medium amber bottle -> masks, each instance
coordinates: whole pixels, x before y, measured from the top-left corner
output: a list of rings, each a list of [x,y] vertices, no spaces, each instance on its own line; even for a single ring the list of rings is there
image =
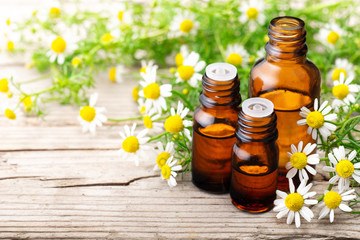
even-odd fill
[[[201,189],[215,193],[224,193],[228,192],[230,183],[231,161],[231,150],[235,140],[235,131],[241,99],[239,92],[239,81],[236,67],[227,63],[215,63],[207,66],[202,81],[202,86],[203,90],[199,99],[201,105],[194,111],[193,126],[192,168],[192,180],[194,184]]]
[[[305,23],[300,19],[293,17],[279,17],[271,20],[268,30],[269,41],[266,45],[266,58],[258,60],[253,67],[250,74],[249,83],[249,96],[267,98],[273,102],[277,118],[277,123],[279,135],[278,139],[279,153],[279,189],[288,189],[288,181],[285,176],[288,171],[284,168],[289,159],[286,153],[290,151],[291,144],[297,144],[302,140],[304,143],[315,142],[308,133],[307,135],[307,125],[298,126],[297,121],[301,119],[300,114],[300,108],[305,106],[313,111],[314,100],[320,96],[321,79],[319,70],[311,61],[306,58],[307,51]]]
[[[236,134],[237,140],[233,147],[232,170],[231,177],[230,194],[232,203],[239,209],[255,213],[270,210],[273,206],[273,202],[276,197],[278,170],[278,148],[276,141],[278,134],[276,126],[276,116],[274,112],[274,106],[271,101],[263,98],[249,98],[243,102],[242,109],[239,114],[238,127]]]

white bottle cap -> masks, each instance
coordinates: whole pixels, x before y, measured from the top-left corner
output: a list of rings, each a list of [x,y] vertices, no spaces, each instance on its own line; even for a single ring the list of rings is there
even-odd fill
[[[274,106],[272,102],[270,100],[263,98],[257,97],[253,97],[255,98],[250,98],[243,101],[242,106],[242,111],[247,115],[251,117],[260,118],[266,117],[272,114],[274,110]]]
[[[237,73],[237,68],[234,66],[228,63],[214,63],[207,66],[205,71],[208,78],[218,81],[227,81],[231,80],[235,78]]]

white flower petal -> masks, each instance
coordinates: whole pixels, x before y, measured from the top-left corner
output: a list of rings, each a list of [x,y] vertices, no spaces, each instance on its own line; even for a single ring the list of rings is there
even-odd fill
[[[289,210],[289,208],[288,210],[287,208],[279,212],[279,213],[275,216],[279,219],[283,217],[287,214],[288,214]]]
[[[347,212],[351,212],[352,210],[350,207],[345,204],[341,203],[339,206],[339,208],[343,211]]]
[[[351,161],[356,157],[357,152],[358,151],[354,150],[348,155],[348,160]]]
[[[299,169],[293,168],[291,170],[290,169],[286,175],[286,177],[291,179],[292,178],[295,176],[298,170]]]
[[[301,224],[300,217],[300,216],[299,212],[295,212],[295,224],[297,228],[299,228]]]
[[[287,224],[292,224],[292,223],[294,219],[294,215],[295,215],[293,211],[289,211],[289,213],[287,217]]]
[[[284,192],[280,190],[276,190],[276,194],[283,199],[285,199],[287,196],[288,195]]]
[[[327,206],[323,206],[325,207],[320,211],[319,216],[318,220],[319,219],[321,219],[325,217],[330,211],[330,210]]]
[[[332,184],[334,184],[341,178],[337,175],[333,176],[333,177],[329,179],[329,183]]]
[[[308,165],[305,167],[308,172],[313,175],[316,175],[316,170],[310,166]]]
[[[330,222],[332,223],[334,220],[334,209],[331,209],[330,212]]]

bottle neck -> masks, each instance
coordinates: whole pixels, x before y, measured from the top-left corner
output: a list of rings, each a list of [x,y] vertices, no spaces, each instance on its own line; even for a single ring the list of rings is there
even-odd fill
[[[293,17],[279,17],[272,20],[268,28],[269,32],[268,33],[269,40],[265,47],[267,55],[267,61],[284,62],[304,62],[306,59],[306,54],[308,50],[306,43],[306,36],[305,23],[300,19]]]
[[[234,79],[229,80],[225,81],[219,81],[211,79],[204,73],[202,80],[202,86],[203,90],[199,98],[200,103],[206,108],[213,108],[224,109],[238,107],[241,102],[240,88],[240,84],[237,74]]]
[[[276,124],[277,118],[275,112],[267,117],[257,118],[246,115],[243,111],[240,111],[238,121],[238,128],[236,132],[236,136],[239,141],[244,142],[268,142],[275,141],[278,137],[277,122]]]

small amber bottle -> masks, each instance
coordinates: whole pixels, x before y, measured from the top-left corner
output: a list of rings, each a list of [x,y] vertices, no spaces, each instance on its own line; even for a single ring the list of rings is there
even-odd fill
[[[227,63],[215,63],[207,66],[205,74],[202,80],[202,86],[203,90],[199,99],[201,105],[194,111],[193,126],[192,166],[192,180],[194,184],[201,189],[215,193],[225,193],[229,191],[231,166],[231,150],[235,140],[235,132],[241,98],[239,91],[239,81],[236,67]]]
[[[293,17],[279,17],[271,20],[268,30],[269,41],[266,45],[266,58],[256,62],[251,71],[249,81],[249,97],[261,97],[269,99],[273,102],[277,118],[277,123],[279,134],[278,140],[279,152],[279,189],[285,190],[288,189],[288,179],[285,177],[287,172],[285,166],[289,159],[286,152],[290,152],[290,148],[291,144],[296,144],[301,141],[314,143],[314,141],[307,132],[307,126],[297,126],[297,121],[301,119],[300,112],[300,108],[304,106],[312,110],[315,98],[319,98],[321,81],[320,73],[317,67],[305,57],[307,52],[305,23],[300,19]]]
[[[236,136],[237,140],[233,147],[233,151],[230,193],[232,203],[239,209],[255,213],[270,210],[276,197],[278,170],[278,148],[276,141],[278,134],[276,123],[277,119],[274,111],[272,102],[263,98],[249,98],[243,102],[241,112],[239,113],[238,128],[236,132]]]

